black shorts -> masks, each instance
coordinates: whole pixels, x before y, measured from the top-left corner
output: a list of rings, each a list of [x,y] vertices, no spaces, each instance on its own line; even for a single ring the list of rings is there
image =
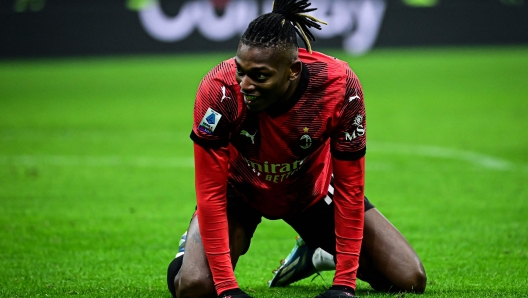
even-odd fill
[[[327,197],[296,216],[289,217],[282,219],[294,229],[310,248],[316,248],[320,247],[331,254],[335,255],[335,230],[334,217],[333,186]],[[260,212],[248,205],[242,198],[238,197],[230,186],[228,186],[227,197],[228,202],[227,206],[227,210],[229,217],[239,221],[245,229],[246,236],[251,240],[258,225],[261,221],[263,216]],[[364,207],[366,211],[375,207],[365,196],[364,199]],[[245,254],[249,248],[249,244],[248,246],[242,254]]]

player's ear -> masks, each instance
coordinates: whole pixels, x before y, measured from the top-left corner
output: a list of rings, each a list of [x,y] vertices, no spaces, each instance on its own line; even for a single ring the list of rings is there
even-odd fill
[[[300,75],[302,70],[302,64],[300,60],[296,58],[295,62],[294,60],[290,66],[290,75],[289,80],[292,81],[296,80]]]

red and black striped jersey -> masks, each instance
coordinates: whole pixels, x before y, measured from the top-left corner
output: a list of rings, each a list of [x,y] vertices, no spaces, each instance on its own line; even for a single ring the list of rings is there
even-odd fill
[[[286,102],[272,105],[263,112],[257,113],[248,110],[236,78],[236,65],[234,59],[224,61],[211,70],[204,78],[198,88],[194,110],[194,121],[191,136],[195,143],[196,185],[198,212],[202,240],[218,293],[238,286],[231,268],[226,210],[226,190],[228,182],[236,193],[269,219],[283,218],[300,212],[326,196],[332,174],[334,174],[334,189],[337,266],[333,284],[350,286],[354,288],[363,228],[364,156],[366,149],[366,119],[362,88],[356,75],[345,62],[318,52],[309,53],[303,49],[299,49],[299,57],[302,62],[302,72],[299,84],[293,96]]]
[[[362,89],[357,77],[344,61],[316,52],[310,54],[300,48],[299,57],[303,63],[303,70],[298,90],[285,106],[274,106],[265,112],[255,113],[248,111],[235,76],[236,68],[234,59],[226,60],[209,72],[200,84],[195,105],[192,139],[204,147],[229,146],[230,152],[229,182],[238,193],[267,217],[272,219],[279,218],[298,212],[327,195],[331,172],[330,151],[337,159],[358,159],[365,154],[366,134],[366,120]]]

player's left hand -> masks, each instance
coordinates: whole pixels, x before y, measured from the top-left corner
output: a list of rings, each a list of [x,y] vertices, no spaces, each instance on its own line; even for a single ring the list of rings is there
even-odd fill
[[[247,294],[240,289],[238,288],[234,289],[233,289],[222,292],[218,297],[219,298],[253,298]]]
[[[332,286],[332,287],[323,293],[322,293],[315,297],[316,298],[347,298],[356,297],[354,289],[344,286]]]

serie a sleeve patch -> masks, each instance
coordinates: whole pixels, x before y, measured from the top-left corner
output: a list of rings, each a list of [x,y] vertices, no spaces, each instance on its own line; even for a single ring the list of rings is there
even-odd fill
[[[221,114],[210,108],[208,108],[197,129],[205,133],[212,135],[214,131],[222,116]]]

